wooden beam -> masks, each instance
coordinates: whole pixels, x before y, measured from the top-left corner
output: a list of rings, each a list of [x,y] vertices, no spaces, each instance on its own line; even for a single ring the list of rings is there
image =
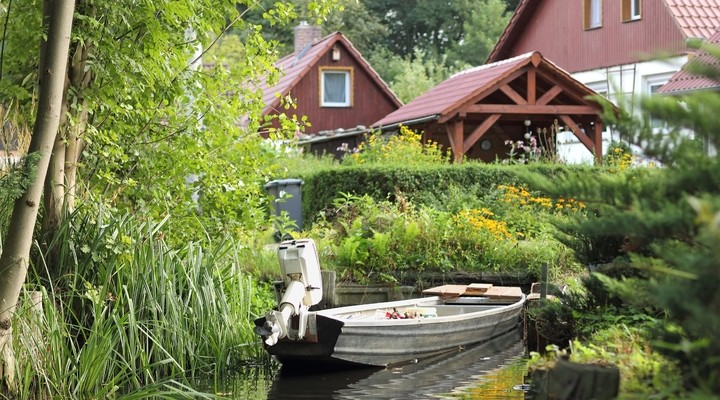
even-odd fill
[[[528,71],[527,82],[527,100],[528,104],[534,105],[536,102],[536,71],[533,67]]]
[[[462,147],[463,147],[464,129],[464,124],[463,120],[457,120],[450,123],[446,124],[446,128],[449,140],[451,147],[454,156],[455,162],[461,162],[464,154]]]
[[[594,129],[595,130],[593,139],[595,147],[596,164],[601,165],[603,161],[602,158],[603,157],[602,150],[602,136],[604,129],[603,123],[600,118],[596,118],[595,122]]]
[[[535,51],[531,56],[531,63],[536,67],[538,67],[542,59],[542,58],[539,52]]]
[[[558,85],[554,85],[551,89],[546,92],[537,100],[536,104],[539,105],[546,105],[561,93],[562,93],[563,89],[563,88]]]
[[[478,93],[474,98],[469,96],[460,101],[463,105],[467,103],[471,101],[475,104],[491,94],[495,92],[508,83],[526,74],[529,67],[524,67],[516,71],[515,71],[503,79],[486,88],[482,93]],[[444,110],[437,122],[440,124],[448,122],[456,116],[458,112],[464,108],[462,105],[460,106]]]
[[[524,98],[508,85],[505,85],[499,88],[505,94],[518,105],[524,105],[528,104],[526,100]]]
[[[490,116],[470,134],[463,144],[463,154],[467,153],[472,146],[496,123],[501,116],[500,114],[494,114]]]
[[[586,147],[591,153],[595,154],[595,145],[588,135],[587,135],[582,131],[571,117],[567,115],[560,115],[561,120],[575,135]]]
[[[597,111],[594,107],[585,105],[519,105],[497,104],[474,104],[463,108],[462,111],[469,113],[500,114],[548,114],[587,115],[596,115]]]

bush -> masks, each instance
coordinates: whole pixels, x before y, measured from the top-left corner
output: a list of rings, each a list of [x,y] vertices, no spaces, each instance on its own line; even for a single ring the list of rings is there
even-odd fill
[[[573,260],[566,248],[545,233],[528,238],[509,228],[503,220],[495,217],[494,212],[486,208],[468,208],[452,212],[414,204],[400,195],[396,196],[396,202],[378,201],[367,195],[363,196],[346,195],[336,201],[333,214],[317,224],[314,229],[323,237],[331,239],[332,255],[323,260],[327,266],[331,265],[343,272],[345,279],[360,281],[382,281],[397,282],[406,274],[413,276],[423,272],[441,273],[451,271],[518,274],[537,278],[543,263],[559,269],[573,268]]]

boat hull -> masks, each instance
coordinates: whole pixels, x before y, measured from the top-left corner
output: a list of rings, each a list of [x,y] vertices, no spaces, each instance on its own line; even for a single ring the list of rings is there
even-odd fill
[[[321,364],[342,364],[352,366],[373,366],[382,367],[412,362],[446,352],[454,351],[465,346],[489,340],[518,327],[525,297],[521,300],[507,305],[447,305],[438,297],[339,308],[314,312],[311,317],[314,321],[313,335],[304,340],[282,340],[272,346],[266,346],[266,350],[284,364],[316,365]],[[429,307],[438,312],[436,316],[428,318],[389,319],[376,316],[388,310],[402,309],[408,307]],[[261,327],[265,319],[259,319],[256,324]]]

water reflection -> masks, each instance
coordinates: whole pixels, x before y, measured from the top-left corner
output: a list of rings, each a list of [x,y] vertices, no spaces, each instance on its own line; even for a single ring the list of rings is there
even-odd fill
[[[512,391],[512,386],[521,383],[524,370],[518,369],[519,361],[523,359],[525,354],[525,347],[519,332],[512,331],[493,340],[442,356],[424,360],[398,368],[382,369],[365,369],[312,374],[282,371],[275,377],[266,399],[288,400],[295,399],[396,399],[447,398],[522,399],[522,393]],[[510,371],[510,376],[498,375],[498,371]],[[512,368],[517,370],[514,374]]]

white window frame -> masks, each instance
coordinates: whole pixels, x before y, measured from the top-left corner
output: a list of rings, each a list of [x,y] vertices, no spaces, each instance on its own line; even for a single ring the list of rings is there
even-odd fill
[[[640,20],[642,16],[642,8],[643,0],[621,0],[621,18],[623,22],[630,22]]]
[[[656,91],[654,93],[653,88],[658,88],[655,90],[658,90],[670,80],[673,74],[661,74],[663,75],[645,76],[645,83],[644,87],[646,96],[651,96],[655,95]],[[651,119],[653,130],[656,133],[665,131],[666,126],[664,122],[655,119]]]
[[[630,2],[630,20],[639,20],[641,17],[642,0],[629,0]]]
[[[347,67],[320,67],[320,89],[319,93],[320,97],[320,103],[321,107],[335,107],[339,108],[352,106],[352,85],[353,73],[352,68]],[[326,74],[345,75],[345,99],[341,102],[336,102],[326,101],[325,96],[325,80]]]

